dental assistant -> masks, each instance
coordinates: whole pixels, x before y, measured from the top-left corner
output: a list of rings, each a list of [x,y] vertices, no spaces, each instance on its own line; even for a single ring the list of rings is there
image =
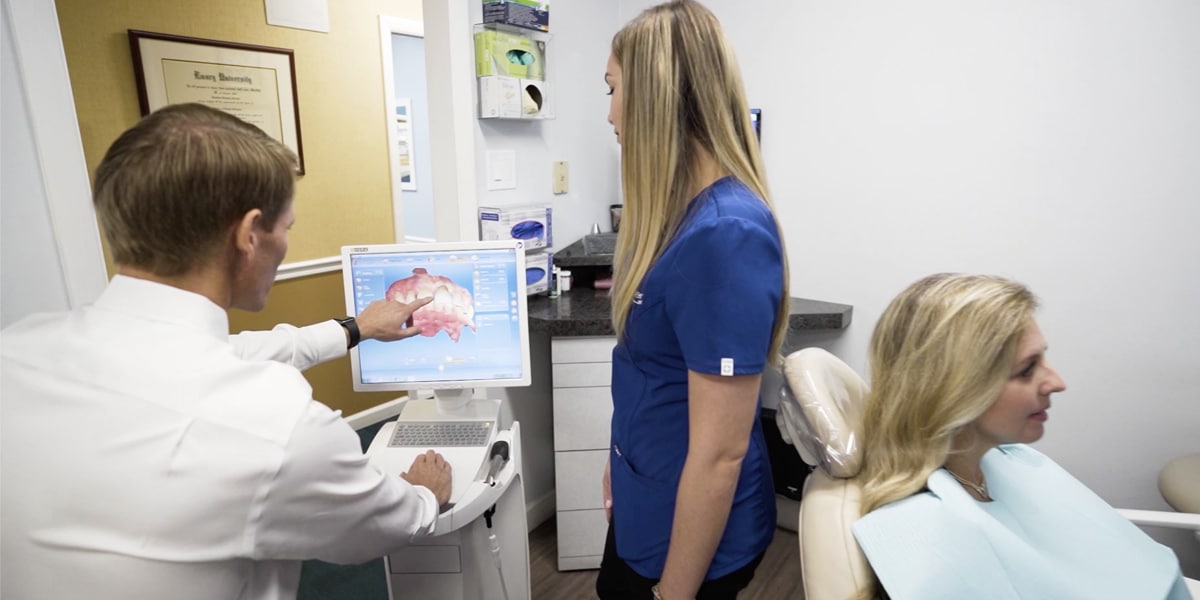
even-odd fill
[[[622,184],[625,206],[614,263],[613,323],[619,340],[613,354],[611,448],[604,484],[607,505],[611,506],[610,526],[596,587],[599,598],[732,598],[749,583],[772,538],[776,521],[773,482],[759,419],[761,373],[778,352],[786,328],[788,288],[783,241],[766,191],[764,173],[736,60],[713,14],[694,1],[675,1],[648,9],[615,35],[605,75],[612,98],[609,117],[621,147]]]

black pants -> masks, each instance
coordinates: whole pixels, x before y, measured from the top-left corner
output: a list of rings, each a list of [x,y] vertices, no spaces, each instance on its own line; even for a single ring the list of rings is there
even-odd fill
[[[602,562],[596,583],[596,592],[601,600],[652,600],[651,588],[656,584],[658,580],[642,577],[617,555],[616,550],[614,528],[610,522],[608,530]],[[696,596],[696,600],[735,600],[738,592],[746,587],[751,580],[757,567],[764,557],[764,553],[751,560],[748,564],[720,578],[703,582]]]

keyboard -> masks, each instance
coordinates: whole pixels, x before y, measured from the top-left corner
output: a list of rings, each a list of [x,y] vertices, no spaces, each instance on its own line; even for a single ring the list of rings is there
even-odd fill
[[[389,447],[479,447],[487,445],[495,425],[495,421],[479,420],[470,421],[398,421],[388,444]]]

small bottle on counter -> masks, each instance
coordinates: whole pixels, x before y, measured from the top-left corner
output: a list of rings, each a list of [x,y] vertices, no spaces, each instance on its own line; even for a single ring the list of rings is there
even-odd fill
[[[548,297],[558,297],[560,294],[561,276],[559,267],[554,267],[550,274],[551,280],[548,287]]]
[[[558,278],[558,286],[560,294],[570,291],[572,284],[572,275],[570,270],[560,270]]]

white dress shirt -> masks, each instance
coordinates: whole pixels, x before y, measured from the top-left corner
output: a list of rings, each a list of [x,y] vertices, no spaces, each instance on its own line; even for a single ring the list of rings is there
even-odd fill
[[[229,336],[226,312],[203,296],[142,280],[117,275],[96,303],[64,314],[36,315],[14,325],[0,334],[0,525],[2,529],[0,596],[15,599],[290,599],[296,596],[301,559],[353,564],[381,556],[432,530],[439,507],[432,493],[369,465],[354,431],[332,410],[312,398],[311,389],[297,369],[345,353],[345,334],[337,322]]]
[[[245,361],[270,360],[289,364],[302,372],[312,366],[346,355],[347,340],[345,330],[337,321],[330,320],[300,328],[286,324],[278,325],[269,331],[250,331],[228,336],[235,353]]]

